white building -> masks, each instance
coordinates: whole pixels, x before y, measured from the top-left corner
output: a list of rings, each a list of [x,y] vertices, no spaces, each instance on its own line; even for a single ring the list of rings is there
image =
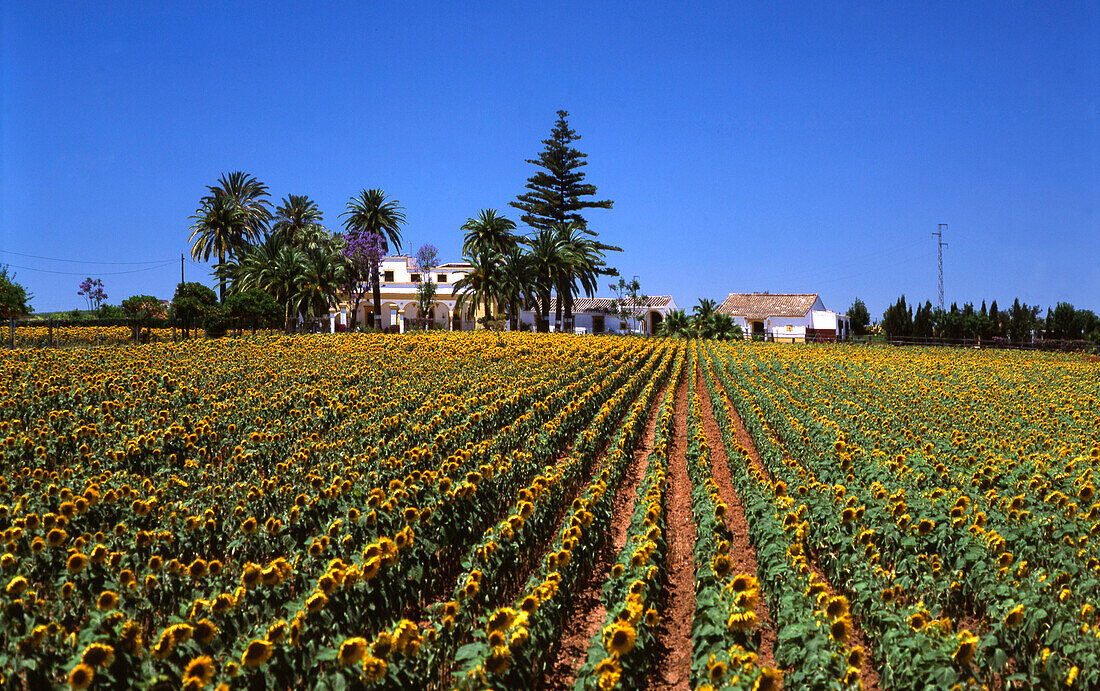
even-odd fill
[[[413,257],[383,257],[380,268],[381,276],[380,284],[382,328],[402,333],[411,327],[422,324],[417,306],[417,281],[429,278],[421,275]],[[454,284],[471,271],[472,267],[466,263],[446,263],[432,269],[430,280],[436,285],[436,294],[427,318],[435,328],[450,330],[473,330],[476,326],[475,318],[481,314],[468,304],[464,314],[455,313],[457,297],[454,293]],[[329,328],[335,332],[338,324],[349,325],[352,306],[346,295],[337,308],[329,311]],[[368,326],[373,325],[373,292],[368,290],[359,305],[356,324]]]
[[[850,334],[850,322],[848,316],[827,310],[817,294],[730,293],[718,308],[718,312],[731,316],[736,324],[740,325],[746,338],[760,338],[782,342],[798,342],[846,340]]]
[[[652,335],[670,312],[677,308],[672,296],[651,296],[629,307],[631,317],[624,320],[619,317],[614,307],[615,300],[610,298],[575,298],[573,304],[573,328],[576,333],[594,334],[613,333],[629,333],[633,332]],[[521,329],[534,329],[536,318],[535,305],[521,311]],[[557,298],[551,298],[548,317],[551,331],[559,331],[559,326],[556,322]]]

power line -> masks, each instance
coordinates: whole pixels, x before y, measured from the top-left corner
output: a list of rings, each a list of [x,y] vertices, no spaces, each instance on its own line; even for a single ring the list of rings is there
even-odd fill
[[[86,276],[89,272],[83,271],[79,272],[54,270],[8,264],[6,266],[23,270],[45,273],[69,275]],[[94,272],[98,275],[112,275],[127,274],[159,269],[174,263],[174,260],[170,260],[154,266],[128,270],[107,272]]]
[[[68,263],[85,264],[122,265],[138,265],[161,264],[167,261],[175,261],[173,260],[157,260],[134,262],[93,261],[89,260],[76,260],[41,256],[0,249],[0,253],[5,254],[9,254],[18,256],[43,260]]]

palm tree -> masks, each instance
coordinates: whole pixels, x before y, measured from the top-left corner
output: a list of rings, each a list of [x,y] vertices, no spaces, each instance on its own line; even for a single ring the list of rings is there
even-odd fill
[[[716,312],[717,304],[715,300],[703,298],[699,300],[699,304],[693,309],[692,323],[701,338],[710,338],[713,330],[713,317]]]
[[[240,171],[221,175],[216,185],[208,186],[209,193],[201,199],[199,209],[191,218],[195,221],[189,241],[194,241],[192,248],[192,257],[197,260],[207,261],[216,252],[219,264],[224,264],[227,256],[234,256],[266,235],[270,216],[267,188],[253,177]],[[225,300],[225,281],[223,277],[219,286],[219,299]]]
[[[382,189],[361,190],[358,197],[349,198],[347,209],[341,216],[347,216],[344,226],[349,235],[353,233],[364,235],[371,234],[379,237],[383,242],[386,252],[399,251],[401,246],[401,228],[406,219],[398,200],[387,201],[385,193]],[[374,270],[371,277],[373,294],[375,327],[381,329],[381,300],[378,270]]]
[[[268,293],[284,306],[284,325],[288,333],[292,331],[291,310],[292,304],[301,287],[305,270],[303,252],[289,245],[282,245],[273,260],[260,267],[255,279],[255,286]]]
[[[323,219],[322,213],[316,203],[304,195],[287,195],[276,209],[271,233],[282,242],[291,244],[303,250],[318,248],[331,237],[322,223]]]
[[[307,318],[314,318],[327,315],[330,306],[337,303],[337,292],[344,281],[344,265],[335,254],[322,247],[305,251],[302,263],[302,271],[297,291],[292,297],[296,312]]]
[[[564,250],[556,284],[556,291],[559,299],[556,309],[556,320],[565,332],[571,332],[573,327],[573,303],[579,289],[590,297],[594,296],[603,264],[602,253],[599,249],[599,244],[589,238],[583,225],[575,222],[552,224],[552,228],[564,245]],[[564,309],[564,320],[559,318]]]
[[[220,196],[211,198],[204,198],[201,206],[192,217],[191,234],[188,241],[193,242],[191,254],[196,261],[208,261],[213,253],[217,255],[219,265],[225,264],[227,255],[231,256],[248,246],[244,216],[239,206],[228,197]],[[224,301],[226,281],[224,275],[219,282],[219,299]]]
[[[497,255],[494,251],[483,260],[479,255],[465,257],[471,266],[471,270],[454,284],[453,289],[457,297],[455,310],[461,314],[462,308],[469,303],[476,305],[480,302],[485,305],[485,317],[489,318],[491,314],[491,305],[498,300],[501,290],[499,279],[499,273],[496,267]]]
[[[690,333],[691,329],[690,321],[684,310],[674,310],[669,312],[665,319],[658,328],[658,334],[662,336],[671,337],[685,337]]]
[[[520,309],[521,305],[524,301],[534,303],[536,299],[530,280],[529,256],[518,245],[514,244],[503,253],[497,256],[499,260],[498,267],[500,298],[505,305],[508,313],[511,331],[518,330]]]
[[[743,335],[740,326],[735,323],[732,316],[725,314],[716,312],[713,316],[712,323],[713,337],[717,339],[726,340],[737,338],[742,338]]]
[[[538,303],[538,317],[537,330],[541,332],[549,332],[549,307],[552,291],[557,284],[564,264],[567,260],[569,250],[567,245],[555,231],[550,229],[539,229],[533,236],[523,239],[529,247],[529,263],[531,286]]]
[[[470,256],[477,255],[484,261],[490,252],[503,252],[508,248],[515,245],[518,239],[512,231],[516,229],[516,224],[506,217],[497,215],[496,209],[480,210],[477,219],[469,218],[460,230],[466,231],[462,250],[464,255]]]

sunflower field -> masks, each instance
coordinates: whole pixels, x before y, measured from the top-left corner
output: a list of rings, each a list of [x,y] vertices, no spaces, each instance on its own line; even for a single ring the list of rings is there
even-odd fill
[[[20,688],[460,688],[694,689],[1041,688],[1100,686],[1100,547],[1100,511],[1093,474],[1100,461],[1100,366],[1078,356],[487,333],[419,333],[402,335],[253,336],[105,348],[25,349],[0,353],[0,671],[4,685]],[[688,635],[670,635],[671,601],[687,596]],[[582,653],[564,674],[559,659],[572,644]],[[673,560],[671,546],[687,544],[690,560]]]

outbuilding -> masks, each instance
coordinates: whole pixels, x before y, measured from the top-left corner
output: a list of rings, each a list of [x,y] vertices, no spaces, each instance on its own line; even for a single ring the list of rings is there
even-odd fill
[[[785,342],[811,342],[845,340],[850,336],[850,322],[847,316],[826,309],[818,294],[746,293],[730,293],[716,311],[728,315],[739,325],[747,338]]]

